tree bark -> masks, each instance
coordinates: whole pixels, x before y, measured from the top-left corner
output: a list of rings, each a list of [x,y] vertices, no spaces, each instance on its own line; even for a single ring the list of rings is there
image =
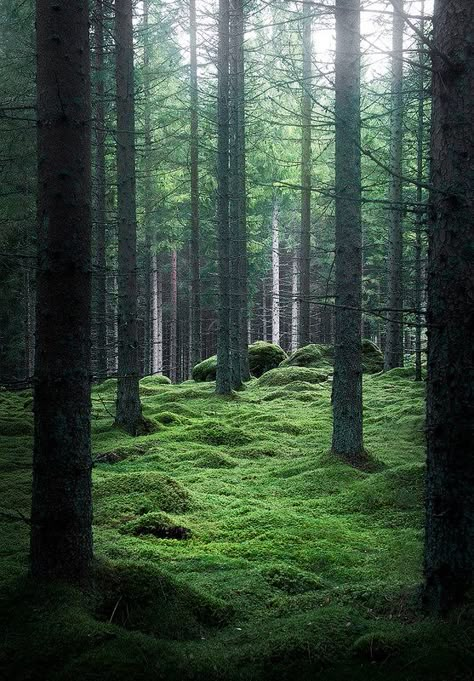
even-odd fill
[[[428,454],[427,459],[425,573],[424,605],[429,612],[443,613],[460,604],[473,583],[474,547],[474,461],[473,455],[474,393],[474,346],[472,342],[474,286],[473,226],[474,222],[474,168],[471,151],[474,145],[474,5],[471,0],[436,0],[433,18],[432,127],[431,211],[429,225],[428,286],[427,324],[428,328],[427,435]]]
[[[387,274],[388,294],[387,300],[388,304],[385,351],[384,352],[384,367],[386,371],[403,365],[403,312],[403,288],[402,284],[403,250],[402,189],[403,104],[403,37],[404,33],[403,0],[397,0],[393,15],[391,107],[391,137],[390,164],[391,170],[389,199],[391,203],[387,258],[388,270]]]
[[[422,288],[423,226],[424,213],[420,207],[424,199],[422,185],[424,177],[424,132],[425,128],[424,121],[424,99],[425,95],[424,72],[425,61],[423,52],[424,46],[420,40],[419,49],[419,59],[420,67],[418,76],[419,80],[417,135],[417,196],[418,210],[416,215],[415,236],[415,300],[416,318],[415,341],[415,381],[422,381],[422,349],[421,345],[422,331]],[[421,20],[420,31],[423,36],[425,27],[424,14],[424,0],[421,6]]]
[[[151,286],[152,296],[152,330],[151,334],[152,352],[152,374],[162,374],[163,370],[163,302],[162,275],[158,260],[158,256],[155,253],[152,257],[152,282]]]
[[[139,361],[137,327],[137,240],[136,207],[135,144],[133,39],[132,0],[115,0],[116,77],[117,145],[118,225],[118,375],[116,423],[134,436],[140,431],[143,422],[139,392]]]
[[[355,464],[363,455],[361,330],[362,270],[360,134],[360,0],[336,0],[336,100],[335,105],[336,127],[336,221],[335,286],[336,317],[333,392],[333,452]]]
[[[107,288],[106,235],[107,224],[106,211],[106,179],[105,156],[106,132],[105,107],[104,31],[104,11],[103,0],[96,0],[95,9],[94,39],[95,57],[95,141],[96,145],[95,164],[96,168],[95,177],[96,191],[95,214],[96,250],[96,274],[95,278],[96,290],[96,304],[95,308],[96,322],[96,339],[97,355],[96,372],[99,380],[107,377]]]
[[[177,252],[174,248],[171,253],[171,265],[170,300],[170,367],[169,372],[171,380],[174,384],[177,380],[177,376],[178,372],[177,361],[178,356],[177,351],[177,330],[178,318],[177,297],[178,293],[177,284]]]
[[[272,343],[280,344],[280,264],[279,241],[279,206],[277,197],[274,195],[273,203],[272,226]]]
[[[152,290],[153,284],[153,264],[154,236],[152,226],[152,201],[153,191],[151,150],[152,146],[152,135],[150,89],[150,61],[149,16],[150,0],[143,0],[143,79],[144,101],[144,143],[143,218],[145,237],[145,301],[144,358],[145,374],[152,373],[153,355],[153,327],[152,312],[153,298]]]
[[[292,259],[292,284],[291,289],[292,293],[291,316],[291,351],[294,352],[298,347],[298,254],[296,250]]]
[[[217,166],[217,220],[218,242],[218,268],[219,290],[218,321],[217,360],[216,392],[223,395],[231,393],[230,336],[230,306],[229,297],[230,293],[229,280],[230,273],[229,256],[229,97],[229,0],[219,0],[218,41],[218,87],[217,120],[218,131]]]
[[[191,107],[190,134],[191,196],[191,301],[191,362],[193,367],[202,359],[201,336],[201,293],[200,270],[200,222],[199,199],[199,173],[198,88],[197,59],[196,34],[197,30],[196,17],[196,0],[190,0],[190,99]]]
[[[31,525],[31,573],[35,578],[64,580],[85,584],[90,578],[92,558],[92,527],[90,413],[91,254],[91,118],[89,29],[88,2],[82,0],[72,3],[53,4],[47,0],[37,0],[36,8],[38,158],[38,236],[36,356],[34,398],[35,423]]]
[[[302,130],[301,153],[301,223],[300,246],[300,266],[299,341],[300,347],[310,343],[310,280],[311,258],[311,130],[312,104],[311,92],[312,74],[312,38],[311,33],[312,27],[311,6],[310,2],[303,2],[303,62],[302,95]]]

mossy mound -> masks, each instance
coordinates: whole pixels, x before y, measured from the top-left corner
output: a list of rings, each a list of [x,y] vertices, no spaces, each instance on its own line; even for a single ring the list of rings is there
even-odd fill
[[[140,385],[145,386],[152,387],[164,385],[171,385],[171,380],[166,376],[159,374],[154,374],[156,375],[146,376],[140,380]]]
[[[262,572],[262,576],[272,587],[285,592],[291,595],[303,593],[310,591],[320,590],[323,586],[321,579],[310,573],[286,564],[277,564],[266,567]]]
[[[99,524],[121,524],[125,518],[135,517],[149,512],[160,511],[175,513],[181,513],[187,511],[190,505],[190,498],[188,492],[175,480],[155,471],[146,471],[109,474],[101,471],[95,478],[93,489],[95,509],[94,516],[95,522]]]
[[[376,378],[379,380],[384,380],[386,381],[402,379],[408,379],[415,380],[416,372],[414,367],[408,366],[410,367],[398,367],[387,371]]]
[[[172,411],[163,411],[158,413],[155,417],[156,421],[161,424],[167,426],[180,425],[190,421],[184,417],[177,414]]]
[[[317,344],[309,344],[296,350],[286,359],[281,363],[280,367],[295,366],[314,368],[324,368],[331,367],[334,362],[334,347],[331,345]],[[363,372],[369,374],[381,372],[383,368],[383,355],[380,349],[370,340],[364,339],[362,342],[362,358]]]
[[[204,360],[193,367],[192,372],[192,379],[197,382],[211,381],[216,380],[217,364],[217,356],[215,355]]]
[[[143,632],[166,639],[182,640],[200,637],[203,627],[216,626],[227,622],[231,615],[231,608],[221,600],[191,587],[163,572],[151,563],[139,563],[127,561],[118,561],[113,563],[99,564],[96,571],[96,579],[98,603],[97,612],[100,617],[128,629]]]
[[[252,441],[253,436],[240,427],[228,425],[227,423],[210,419],[202,423],[189,427],[186,432],[186,439],[194,440],[203,443],[217,446],[228,445],[232,445],[237,446],[246,444]]]
[[[202,468],[217,468],[215,469],[224,468],[234,468],[237,464],[232,458],[224,453],[216,452],[212,451],[206,453],[201,456],[195,461],[195,465]]]
[[[269,371],[259,378],[258,386],[274,387],[283,386],[295,382],[303,382],[311,384],[316,384],[321,383],[327,380],[328,375],[325,371],[311,368],[296,367],[282,367]]]
[[[261,376],[265,373],[279,366],[287,357],[286,352],[278,345],[264,341],[257,341],[249,346],[249,366],[251,374],[257,378]]]
[[[150,512],[124,523],[120,528],[121,534],[129,534],[133,536],[152,536],[162,539],[169,539],[180,540],[189,539],[191,535],[191,531],[187,528],[175,524],[168,516],[163,513],[157,512]]]

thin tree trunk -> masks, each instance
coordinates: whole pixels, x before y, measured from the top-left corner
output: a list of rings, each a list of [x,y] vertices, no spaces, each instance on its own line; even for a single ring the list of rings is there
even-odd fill
[[[298,254],[296,250],[292,259],[292,268],[291,289],[292,293],[291,316],[291,351],[294,352],[298,347]]]
[[[130,434],[135,435],[140,431],[143,423],[139,393],[139,361],[137,327],[137,243],[136,204],[134,82],[132,0],[115,0],[115,7],[117,134],[118,233],[118,376],[116,422]]]
[[[107,292],[106,231],[107,227],[106,210],[106,179],[105,156],[106,133],[105,110],[105,80],[104,57],[104,9],[103,0],[96,0],[95,9],[94,39],[96,76],[95,83],[95,139],[96,147],[95,164],[96,168],[95,177],[96,192],[95,213],[96,253],[96,274],[95,278],[96,294],[96,304],[95,308],[96,322],[96,338],[97,356],[96,371],[98,378],[105,378],[107,374]]]
[[[362,291],[362,267],[360,133],[360,0],[336,0],[336,100],[335,105],[336,127],[336,223],[335,296],[336,306],[335,357],[333,387],[333,450],[338,455],[355,464],[363,454],[362,403],[361,313]]]
[[[402,14],[404,5],[403,0],[398,0],[393,15],[392,75],[391,96],[391,161],[390,192],[389,199],[391,203],[387,258],[388,270],[387,282],[388,288],[388,306],[385,350],[384,355],[384,367],[386,371],[403,365],[403,312],[403,288],[402,284],[403,236],[402,203],[402,178],[403,112],[403,45],[404,19]]]
[[[31,283],[31,274],[29,269],[25,269],[25,364],[24,368],[25,378],[28,382],[32,379],[34,372],[34,316],[33,295]]]
[[[471,0],[458,0],[454,3],[436,0],[433,19],[433,62],[432,81],[433,109],[431,145],[432,153],[432,188],[429,239],[427,324],[428,328],[427,435],[427,458],[425,573],[424,605],[429,612],[444,613],[462,603],[467,592],[473,585],[474,545],[474,462],[473,451],[474,397],[474,345],[471,338],[474,325],[473,229],[474,221],[474,168],[471,151],[474,145],[474,5]]]
[[[178,317],[177,300],[178,291],[177,288],[177,252],[174,248],[171,253],[171,264],[170,299],[170,378],[174,384],[177,380],[177,324]]]
[[[218,195],[217,202],[218,260],[219,295],[216,392],[220,394],[231,394],[230,335],[230,328],[229,277],[230,273],[229,258],[229,0],[219,0],[218,43],[218,92],[217,121],[218,129],[217,172]]]
[[[279,206],[277,197],[274,195],[273,203],[272,226],[272,343],[280,344],[280,264],[279,241]]]
[[[151,284],[152,295],[152,374],[162,374],[163,370],[163,305],[162,274],[159,268],[158,257],[155,253],[152,257],[152,286]]]
[[[190,82],[191,124],[190,148],[191,180],[191,275],[192,279],[191,304],[191,361],[192,367],[202,359],[201,334],[201,293],[200,270],[200,224],[199,201],[199,175],[198,112],[198,84],[196,34],[197,30],[196,15],[196,0],[190,0]]]
[[[423,191],[422,186],[424,175],[424,158],[423,154],[424,142],[424,99],[425,95],[424,74],[424,65],[423,45],[420,40],[419,49],[419,60],[420,64],[419,75],[418,111],[417,142],[417,195],[418,211],[416,215],[415,236],[415,300],[416,318],[415,341],[415,381],[422,381],[422,350],[421,346],[422,302],[422,266],[423,244],[422,234],[424,213],[422,213],[420,207],[423,201]],[[423,36],[425,27],[424,14],[424,0],[421,6],[421,21],[420,30]]]
[[[230,288],[229,298],[230,306],[230,349],[231,385],[234,390],[239,389],[242,384],[240,368],[240,353],[241,329],[240,306],[241,300],[239,263],[240,265],[240,211],[241,205],[239,176],[240,170],[239,155],[240,151],[239,138],[240,131],[238,118],[239,114],[238,105],[240,79],[238,74],[239,64],[238,54],[240,38],[238,34],[238,18],[236,8],[236,0],[230,0],[229,70],[229,224]]]
[[[89,27],[88,2],[63,3],[58,7],[47,0],[36,0],[38,159],[38,232],[36,356],[34,398],[35,423],[31,525],[31,571],[34,578],[89,582],[92,560],[92,529],[90,409],[91,257],[91,123]]]
[[[143,0],[143,78],[144,100],[144,154],[143,205],[144,214],[143,218],[145,234],[145,301],[144,356],[145,374],[152,373],[153,355],[153,322],[152,318],[153,256],[154,241],[152,231],[152,201],[153,191],[151,150],[152,146],[151,104],[150,99],[150,59],[149,18],[150,0]]]
[[[299,324],[299,343],[302,347],[310,342],[310,280],[311,258],[311,127],[312,105],[311,91],[312,75],[312,42],[311,31],[312,27],[311,6],[310,2],[303,2],[303,60],[302,99],[302,130],[301,153],[301,223],[300,246],[300,285]]]

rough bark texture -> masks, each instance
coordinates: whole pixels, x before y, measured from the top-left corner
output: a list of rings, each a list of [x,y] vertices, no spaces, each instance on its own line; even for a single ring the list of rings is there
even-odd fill
[[[333,449],[336,454],[354,462],[363,454],[362,410],[361,312],[361,225],[360,203],[361,195],[360,144],[360,0],[336,0],[336,100],[335,104],[336,126],[336,241],[335,264],[335,294],[336,304],[335,353],[333,388]]]
[[[96,0],[95,9],[94,37],[95,59],[95,140],[96,147],[95,162],[95,223],[96,245],[96,273],[95,277],[96,297],[95,313],[96,317],[96,373],[99,378],[105,378],[107,374],[107,292],[106,231],[107,227],[106,210],[106,180],[105,157],[106,132],[105,111],[104,32],[104,11],[103,0]]]
[[[388,239],[387,262],[388,307],[384,359],[384,370],[389,370],[396,367],[403,366],[403,315],[400,311],[403,307],[402,266],[403,246],[402,193],[402,179],[403,107],[403,42],[404,20],[402,14],[404,6],[403,0],[399,0],[394,4],[393,25],[391,103],[391,156],[390,165],[391,169],[389,198],[391,205]]]
[[[169,376],[172,382],[177,382],[177,377],[178,367],[177,362],[178,358],[177,345],[178,319],[178,308],[177,265],[177,251],[174,249],[171,253],[171,266],[170,289],[170,359]]]
[[[218,316],[217,360],[216,393],[221,394],[229,394],[231,389],[230,342],[229,263],[229,0],[219,0],[218,43],[218,92],[217,115],[218,136],[217,161],[217,225],[218,247],[218,268],[219,290]]]
[[[292,289],[291,324],[291,350],[292,352],[296,350],[298,346],[298,254],[295,252],[292,259]]]
[[[154,282],[153,266],[154,236],[152,226],[152,216],[153,206],[152,202],[153,192],[152,172],[153,172],[151,155],[152,143],[151,109],[150,94],[150,50],[149,27],[149,14],[150,4],[149,0],[143,0],[143,60],[144,122],[143,136],[144,146],[143,211],[143,219],[145,234],[145,299],[144,364],[145,374],[152,373],[153,353],[153,295],[152,291]]]
[[[239,156],[240,152],[239,105],[238,107],[240,81],[239,76],[239,61],[238,57],[240,37],[238,33],[238,16],[235,0],[230,0],[229,70],[229,203],[229,228],[230,290],[229,294],[230,310],[230,348],[231,384],[233,389],[238,389],[242,386],[240,359],[240,341],[241,327],[240,306],[241,302],[240,281],[240,211],[241,207],[239,174],[240,170]]]
[[[191,118],[190,122],[191,130],[190,143],[191,199],[191,298],[191,366],[196,364],[202,359],[201,336],[201,295],[200,272],[200,223],[199,200],[199,156],[198,133],[198,87],[197,64],[196,31],[196,0],[190,0],[190,90]]]
[[[118,236],[118,376],[116,422],[128,432],[134,435],[140,431],[142,423],[141,407],[139,393],[139,360],[137,330],[137,244],[136,203],[135,150],[134,75],[133,60],[133,41],[132,0],[115,0],[116,75],[117,147]]]
[[[416,316],[415,343],[415,381],[422,381],[422,336],[421,331],[422,319],[422,272],[423,240],[422,236],[424,212],[420,209],[424,198],[422,185],[424,177],[424,103],[425,91],[424,74],[425,59],[423,49],[424,47],[420,40],[419,47],[419,59],[420,67],[418,76],[419,80],[417,123],[417,196],[418,210],[416,215],[415,236],[415,302]],[[424,0],[421,5],[421,14],[422,18],[420,28],[421,33],[423,36],[425,31],[424,10]]]
[[[300,289],[299,318],[299,343],[302,347],[310,342],[310,280],[311,258],[311,115],[312,111],[311,88],[312,66],[312,50],[311,31],[312,23],[310,3],[303,2],[303,55],[302,104],[302,136],[301,159],[301,223],[300,246]]]
[[[428,362],[427,417],[428,458],[426,500],[425,590],[424,601],[428,611],[443,613],[460,603],[473,582],[474,548],[474,461],[473,453],[474,397],[474,347],[471,334],[474,327],[474,253],[473,249],[474,225],[474,167],[472,155],[474,143],[474,5],[471,0],[437,0],[435,4],[433,42],[436,49],[433,53],[432,182],[431,211],[429,229],[428,290]]]
[[[151,274],[152,278],[151,288],[152,302],[152,329],[151,333],[152,355],[152,374],[162,374],[163,370],[163,299],[162,274],[159,266],[158,257],[155,253],[152,257],[152,270]]]
[[[36,356],[34,395],[35,423],[31,525],[31,573],[36,578],[88,582],[92,558],[92,529],[90,417],[91,249],[91,122],[88,2],[81,0],[61,4],[38,0],[36,5],[38,153],[38,240]]]
[[[280,264],[279,241],[279,206],[277,197],[275,196],[273,202],[272,227],[272,343],[280,344]]]

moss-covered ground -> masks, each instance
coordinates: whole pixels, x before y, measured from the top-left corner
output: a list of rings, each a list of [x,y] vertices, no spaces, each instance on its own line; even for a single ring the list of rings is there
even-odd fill
[[[188,382],[175,387],[147,378],[142,385],[144,413],[154,424],[154,433],[134,439],[113,427],[115,381],[108,380],[93,390],[94,487],[96,568],[94,590],[86,596],[67,586],[34,587],[27,578],[28,524],[32,434],[32,401],[29,393],[0,393],[0,677],[13,681],[197,679],[201,680],[326,679],[452,680],[474,678],[473,614],[470,605],[443,622],[422,617],[418,608],[423,532],[423,387],[403,371],[364,377],[366,447],[376,461],[373,473],[363,472],[337,461],[329,453],[331,429],[330,383],[311,383],[302,379],[278,387],[261,385],[255,380],[231,399],[215,398],[213,384]]]

